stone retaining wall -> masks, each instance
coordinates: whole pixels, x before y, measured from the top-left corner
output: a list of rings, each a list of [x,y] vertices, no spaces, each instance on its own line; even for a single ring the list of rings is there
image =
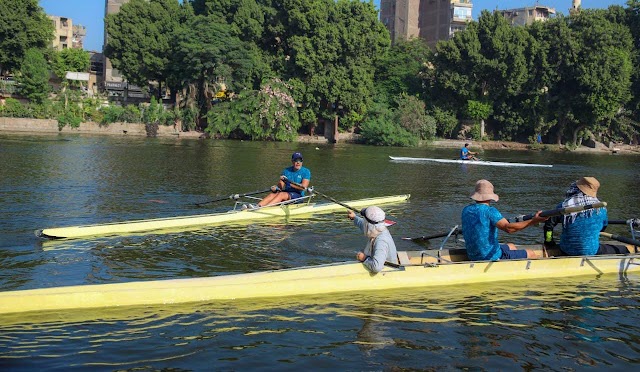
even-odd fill
[[[78,128],[72,128],[68,126],[59,129],[57,120],[45,119],[21,118],[14,118],[0,117],[0,132],[11,132],[16,133],[20,132],[31,133],[63,133],[94,134],[117,135],[147,136],[145,125],[141,123],[114,123],[106,125],[102,125],[92,122],[81,123]],[[192,132],[179,132],[171,126],[160,125],[157,134],[159,136],[195,136],[200,136],[202,133]]]

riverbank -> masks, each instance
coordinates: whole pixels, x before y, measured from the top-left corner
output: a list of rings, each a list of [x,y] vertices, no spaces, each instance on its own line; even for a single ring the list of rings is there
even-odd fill
[[[91,122],[81,123],[78,128],[64,127],[59,129],[57,120],[43,119],[0,117],[0,133],[5,134],[75,134],[125,136],[149,136],[146,126],[140,123],[114,123],[107,125]],[[624,144],[613,144],[609,146],[595,142],[594,147],[580,146],[575,149],[569,149],[565,146],[548,144],[534,145],[526,143],[503,141],[472,141],[441,139],[424,144],[425,147],[452,148],[461,148],[468,141],[473,151],[499,149],[512,150],[541,151],[562,151],[608,153],[623,153],[640,154],[640,146]],[[158,126],[155,137],[203,139],[208,138],[205,133],[194,131],[182,131],[178,128],[173,126]],[[303,134],[298,136],[297,141],[301,143],[310,143],[325,144],[329,141],[325,137],[316,135],[312,136]],[[337,142],[357,142],[359,135],[351,133],[339,133]]]

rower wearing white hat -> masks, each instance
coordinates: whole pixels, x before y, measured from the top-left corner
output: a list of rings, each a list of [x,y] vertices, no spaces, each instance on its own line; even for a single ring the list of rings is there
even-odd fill
[[[388,225],[385,220],[385,212],[380,208],[376,206],[370,206],[361,211],[361,216],[357,216],[353,211],[348,210],[348,216],[354,223],[364,234],[369,239],[363,251],[357,253],[356,258],[365,265],[368,270],[373,273],[378,273],[383,269],[385,262],[389,262],[393,264],[398,264],[398,260],[396,247],[392,237],[387,227]]]

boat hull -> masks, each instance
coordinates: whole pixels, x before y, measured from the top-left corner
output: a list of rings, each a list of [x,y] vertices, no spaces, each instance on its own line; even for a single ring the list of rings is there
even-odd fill
[[[209,225],[216,225],[265,219],[269,219],[310,214],[334,212],[345,208],[335,203],[310,203],[308,204],[290,204],[261,208],[253,210],[238,210],[222,213],[206,214],[176,217],[119,222],[114,223],[48,228],[36,231],[37,237],[52,239],[92,237],[93,236],[122,235],[135,233],[168,230],[174,231],[184,228]],[[382,205],[402,202],[408,200],[410,196],[409,194],[354,200],[343,203],[356,208],[360,208],[373,205]]]
[[[593,276],[610,273],[624,275],[633,272],[640,272],[640,257],[636,254],[589,257],[555,257],[540,259],[506,260],[494,262],[461,262],[439,261],[433,257],[440,253],[436,250],[425,256],[418,252],[412,252],[410,260],[406,265],[385,268],[378,274],[370,274],[360,262],[348,262],[281,270],[213,277],[60,287],[4,292],[0,292],[0,314],[28,312],[144,305],[155,305],[243,299],[325,294],[330,293],[353,292],[420,287],[438,287],[448,285],[542,278],[560,279],[566,277],[585,275]]]
[[[390,160],[401,162],[423,162],[428,161],[428,162],[451,163],[479,165],[498,166],[509,167],[553,167],[553,165],[543,164],[518,163],[504,162],[487,161],[479,160],[474,161],[472,160],[450,159],[423,158],[411,157],[395,157],[389,156]]]

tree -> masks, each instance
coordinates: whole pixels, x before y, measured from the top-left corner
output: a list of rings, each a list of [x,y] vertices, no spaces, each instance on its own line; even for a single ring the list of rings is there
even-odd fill
[[[171,51],[175,31],[189,16],[188,8],[181,6],[178,0],[133,0],[123,5],[118,13],[108,15],[105,19],[107,34],[107,44],[105,48],[105,55],[110,59],[113,66],[119,70],[128,81],[145,88],[149,81],[156,81],[161,84],[169,78],[170,70],[172,64]]]
[[[567,136],[571,138],[570,142],[576,144],[580,132],[596,133],[601,131],[616,114],[630,99],[632,41],[629,30],[625,25],[612,22],[607,19],[607,11],[584,10],[568,19],[560,18],[548,23],[547,42],[550,46],[548,59],[553,73],[549,91],[549,112],[553,114],[557,120],[556,131],[558,145]]]
[[[26,51],[30,49],[43,49],[49,46],[54,36],[54,29],[51,21],[39,5],[37,0],[2,0],[0,3],[0,73],[7,71],[13,71],[19,69],[26,54]]]
[[[274,13],[267,20],[267,31],[264,44],[272,57],[274,69],[292,83],[296,100],[301,103],[301,119],[307,123],[315,123],[318,118],[332,119],[341,106],[344,114],[343,125],[350,126],[366,112],[374,92],[373,81],[376,62],[391,44],[387,30],[377,17],[377,12],[373,4],[352,0],[282,0]]]
[[[436,47],[437,52],[433,62],[434,66],[430,92],[430,97],[434,105],[449,111],[455,111],[462,116],[469,100],[489,105],[494,115],[490,118],[500,137],[509,139],[513,136],[520,135],[519,130],[526,127],[528,114],[521,109],[523,98],[536,92],[531,82],[540,80],[534,78],[535,64],[539,50],[536,46],[533,39],[523,27],[513,27],[497,12],[491,13],[483,11],[477,23],[472,21],[465,30],[456,33],[451,40],[439,42]]]
[[[48,82],[49,80],[49,71],[47,62],[42,52],[37,49],[29,49],[25,54],[20,73],[16,80],[20,85],[20,93],[31,100],[37,103],[42,103],[48,96],[50,89]]]
[[[424,71],[430,62],[433,54],[425,41],[419,38],[414,38],[408,41],[399,40],[382,56],[376,68],[375,80],[376,92],[381,93],[388,98],[390,104],[393,100],[393,98],[403,93],[413,96],[424,97]]]
[[[232,35],[227,24],[220,21],[219,17],[211,16],[195,16],[186,27],[179,29],[175,37],[175,46],[171,53],[174,63],[174,70],[172,74],[182,87],[184,100],[180,105],[198,111],[200,117],[205,117],[212,105],[212,101],[216,93],[220,90],[223,82],[228,90],[240,91],[252,88],[254,67],[259,64],[260,56],[255,54],[255,50],[249,47],[236,36]],[[197,123],[203,127],[204,123]]]
[[[291,86],[276,78],[264,83],[259,91],[252,91],[246,90],[240,93],[238,99],[215,106],[209,112],[209,123],[208,132],[214,134],[218,133],[226,137],[231,136],[242,138],[249,138],[253,140],[268,140],[291,141],[297,137],[297,131],[300,127],[297,105],[290,92]]]
[[[68,48],[55,53],[53,57],[52,66],[53,71],[56,76],[61,79],[65,79],[66,73],[67,71],[76,72],[88,72],[90,65],[90,57],[89,53],[81,49],[72,48]]]

